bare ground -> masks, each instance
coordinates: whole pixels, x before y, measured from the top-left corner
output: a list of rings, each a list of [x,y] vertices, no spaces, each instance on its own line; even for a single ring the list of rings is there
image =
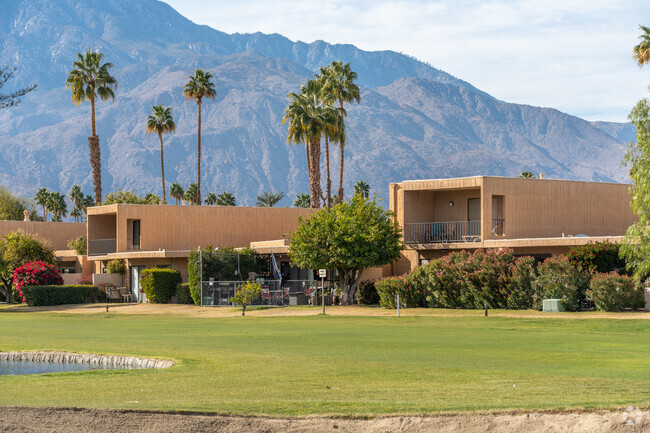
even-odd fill
[[[522,412],[481,414],[459,414],[427,416],[381,417],[366,419],[316,417],[282,418],[148,412],[100,409],[0,407],[0,432],[31,432],[35,433],[56,432],[236,432],[266,433],[285,432],[342,432],[367,433],[400,432],[416,433],[433,432],[485,432],[490,431],[507,433],[522,432],[530,433],[571,432],[650,432],[650,411],[630,408],[613,411],[577,412],[544,412],[526,413]]]

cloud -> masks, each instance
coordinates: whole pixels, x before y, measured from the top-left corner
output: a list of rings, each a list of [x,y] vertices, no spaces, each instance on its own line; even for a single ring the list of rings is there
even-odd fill
[[[500,99],[513,102],[552,107],[592,120],[624,121],[629,111],[636,101],[647,94],[646,87],[650,80],[650,71],[637,68],[631,58],[632,46],[637,43],[639,14],[648,8],[643,1],[580,0],[460,1],[391,0],[355,1],[333,0],[316,4],[312,2],[244,0],[214,6],[214,2],[206,0],[170,0],[169,4],[194,21],[231,33],[261,32],[283,34],[291,39],[309,42],[320,39],[333,43],[351,43],[365,50],[394,50],[417,57],[468,82]]]

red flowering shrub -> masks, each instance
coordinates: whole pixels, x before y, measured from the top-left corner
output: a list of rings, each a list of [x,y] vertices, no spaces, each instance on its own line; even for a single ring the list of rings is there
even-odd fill
[[[590,282],[590,288],[586,293],[587,299],[592,300],[598,310],[611,311],[622,311],[627,308],[635,309],[643,306],[643,293],[635,284],[633,279],[624,275],[620,275],[615,272],[608,273],[595,273]]]
[[[26,302],[23,289],[26,286],[59,285],[63,285],[63,280],[58,271],[55,270],[53,266],[42,261],[36,261],[24,265],[15,269],[13,276],[13,285],[19,297],[24,304]]]

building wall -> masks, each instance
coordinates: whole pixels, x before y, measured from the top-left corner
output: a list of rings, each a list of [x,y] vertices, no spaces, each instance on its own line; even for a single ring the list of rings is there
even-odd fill
[[[55,250],[68,250],[67,244],[69,240],[77,238],[80,236],[86,236],[86,223],[54,222],[22,221],[14,221],[0,220],[0,237],[4,236],[19,229],[28,234],[39,237],[50,242]]]

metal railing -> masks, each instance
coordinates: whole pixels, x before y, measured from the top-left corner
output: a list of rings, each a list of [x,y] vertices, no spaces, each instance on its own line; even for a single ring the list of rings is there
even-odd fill
[[[504,226],[505,220],[503,219],[493,219],[492,222],[492,234],[501,236],[505,234]]]
[[[261,296],[250,304],[254,306],[264,305],[271,306],[303,305],[307,305],[317,302],[312,299],[320,292],[320,282],[304,280],[288,280],[284,281],[276,280],[257,280],[263,290]],[[201,284],[201,306],[235,306],[229,299],[234,298],[237,288],[245,282],[238,281],[203,281]],[[328,289],[328,284],[326,281],[326,293]]]
[[[101,255],[108,254],[116,252],[116,238],[110,239],[98,239],[88,240],[88,255]]]
[[[137,251],[141,250],[140,238],[127,238],[127,250],[132,251]]]
[[[405,243],[435,243],[458,242],[477,242],[481,240],[481,220],[475,221],[438,222],[416,223],[406,223],[404,233]]]

